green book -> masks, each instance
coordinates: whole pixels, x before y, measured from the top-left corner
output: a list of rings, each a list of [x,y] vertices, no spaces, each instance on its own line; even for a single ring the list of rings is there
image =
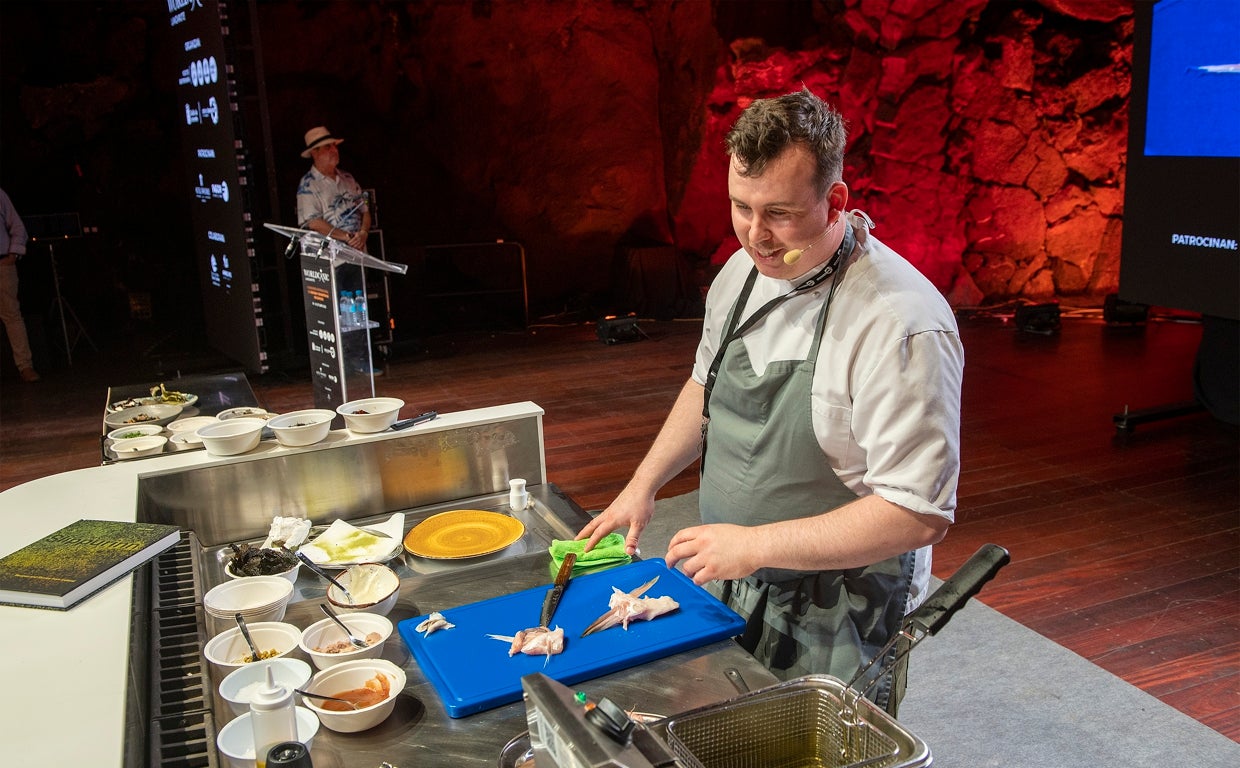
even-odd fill
[[[80,520],[0,559],[0,604],[65,610],[109,585],[178,542],[181,529],[172,525],[96,520]]]

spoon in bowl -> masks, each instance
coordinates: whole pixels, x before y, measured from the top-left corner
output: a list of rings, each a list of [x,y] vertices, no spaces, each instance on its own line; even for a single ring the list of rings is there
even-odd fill
[[[262,655],[253,640],[249,632],[243,616],[240,612],[235,613],[236,622],[243,637],[250,649],[252,654],[250,661],[255,662],[262,659]]]
[[[280,547],[287,553],[295,556],[313,572],[337,587],[344,595],[351,605],[356,602],[346,587],[320,567],[304,554],[299,551],[296,552],[289,550],[285,547]]]
[[[356,648],[361,649],[365,649],[370,647],[369,643],[354,636],[350,630],[340,619],[328,603],[321,603],[320,606],[323,612],[343,630],[346,634],[350,643]]]
[[[326,700],[339,702],[350,705],[353,711],[360,709],[357,703],[353,701],[337,697],[313,693],[299,689],[294,689],[296,693],[301,694],[302,696]]]

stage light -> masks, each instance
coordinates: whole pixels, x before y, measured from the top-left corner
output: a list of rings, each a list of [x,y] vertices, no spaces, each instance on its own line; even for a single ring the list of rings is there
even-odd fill
[[[608,345],[638,341],[646,337],[645,333],[637,326],[637,318],[631,314],[624,317],[608,316],[598,321],[597,334],[600,341]]]
[[[1135,324],[1144,323],[1148,320],[1149,305],[1129,302],[1119,299],[1118,294],[1108,294],[1104,299],[1103,315],[1104,321],[1108,324]]]
[[[1048,304],[1028,305],[1017,307],[1015,314],[1015,323],[1018,330],[1046,335],[1050,335],[1058,332],[1060,327],[1060,310],[1057,302]]]

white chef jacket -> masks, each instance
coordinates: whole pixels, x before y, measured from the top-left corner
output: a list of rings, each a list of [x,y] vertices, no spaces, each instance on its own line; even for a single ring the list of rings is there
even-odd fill
[[[858,246],[846,261],[829,308],[827,325],[811,389],[813,429],[826,460],[844,484],[860,496],[874,494],[912,511],[954,520],[960,463],[959,425],[964,356],[953,312],[941,294],[916,268],[861,227]],[[771,361],[804,360],[808,355],[822,303],[832,287],[831,277],[812,290],[787,299],[734,343],[743,343],[756,372],[760,375]],[[727,317],[754,263],[742,248],[727,261],[708,292],[703,331],[692,376],[703,385],[727,325]],[[740,322],[772,298],[787,293],[818,267],[793,282],[758,275]],[[931,560],[930,546],[918,551],[908,611],[921,604],[928,591]]]

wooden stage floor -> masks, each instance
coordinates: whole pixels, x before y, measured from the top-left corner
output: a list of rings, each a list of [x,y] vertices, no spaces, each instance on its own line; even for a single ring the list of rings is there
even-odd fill
[[[1126,407],[1136,410],[1192,399],[1191,371],[1201,328],[1193,323],[1161,321],[1135,328],[1107,327],[1095,316],[1067,317],[1058,336],[1028,335],[993,317],[961,320],[967,359],[962,430],[964,455],[957,522],[935,553],[935,575],[947,577],[985,541],[1009,548],[1013,562],[981,593],[981,601],[1235,740],[1240,742],[1240,454],[1237,431],[1202,412],[1139,426],[1130,434],[1118,435],[1111,418]],[[699,321],[643,322],[648,340],[611,347],[598,343],[592,325],[541,327],[510,333],[480,333],[428,340],[429,350],[395,357],[375,388],[406,401],[405,417],[430,409],[446,412],[527,399],[544,407],[548,477],[589,510],[606,506],[640,460],[690,369]],[[44,372],[44,382],[29,386],[8,375],[0,384],[0,490],[52,473],[99,464],[99,429],[107,385],[171,381],[177,369],[202,374],[202,362],[159,361],[162,370],[132,351],[107,349],[106,354],[75,355],[75,367]],[[308,371],[250,377],[259,401],[271,411],[313,406]],[[696,489],[696,474],[689,470],[666,487],[662,498]],[[217,360],[218,371],[239,367]]]

